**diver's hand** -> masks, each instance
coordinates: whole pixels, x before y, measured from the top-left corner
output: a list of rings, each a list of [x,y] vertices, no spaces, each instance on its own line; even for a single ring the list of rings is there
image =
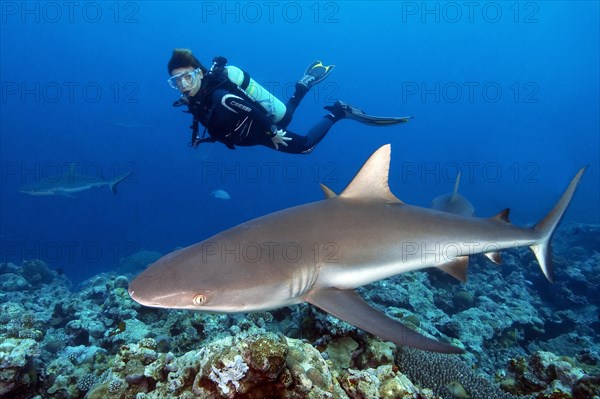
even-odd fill
[[[287,141],[291,141],[293,139],[289,137],[285,137],[286,133],[286,131],[279,129],[274,132],[276,134],[275,135],[271,137],[271,139],[276,150],[280,149],[279,148],[279,145],[282,145],[286,147],[288,146]]]

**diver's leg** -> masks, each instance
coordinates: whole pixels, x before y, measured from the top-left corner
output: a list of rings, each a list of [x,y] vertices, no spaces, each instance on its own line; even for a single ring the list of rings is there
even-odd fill
[[[317,60],[310,64],[306,69],[304,74],[295,85],[295,91],[291,98],[288,101],[286,105],[286,112],[282,120],[278,122],[277,126],[282,129],[285,129],[291,121],[294,113],[302,100],[311,88],[328,77],[333,70],[335,65],[326,66],[322,64],[322,62]]]
[[[287,153],[302,154],[309,154],[316,146],[327,134],[335,122],[340,119],[332,115],[327,115],[318,121],[316,125],[312,127],[306,136],[303,136],[287,131],[285,136],[293,139],[286,142],[288,145],[287,147],[282,145],[279,146],[279,151]],[[272,148],[273,148],[273,143],[266,144]]]
[[[320,119],[315,126],[313,126],[306,136],[306,141],[305,145],[307,148],[302,153],[310,153],[316,146],[326,135],[329,131],[333,125],[338,119],[331,116],[333,115],[328,115]]]
[[[296,83],[294,93],[291,97],[286,104],[286,112],[284,116],[277,124],[278,128],[285,129],[289,125],[292,119],[294,113],[302,100],[308,92],[308,87],[300,83]]]

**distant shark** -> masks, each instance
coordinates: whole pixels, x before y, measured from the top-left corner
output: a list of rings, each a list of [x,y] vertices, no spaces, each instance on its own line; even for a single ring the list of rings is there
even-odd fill
[[[432,201],[431,208],[442,211],[452,213],[463,216],[474,216],[474,207],[468,199],[462,195],[458,193],[458,189],[460,182],[461,173],[459,171],[455,182],[454,191],[437,197]]]
[[[91,188],[98,187],[108,186],[113,194],[117,194],[117,185],[127,178],[132,172],[126,173],[112,180],[106,180],[101,177],[92,177],[76,174],[72,166],[68,173],[62,175],[55,178],[47,179],[34,182],[24,185],[20,190],[20,192],[34,196],[55,196],[57,195],[75,198],[73,194],[91,189]]]
[[[585,168],[579,171],[553,209],[534,228],[522,228],[509,224],[507,210],[489,219],[463,216],[405,204],[393,195],[387,185],[391,145],[384,145],[372,155],[340,196],[327,189],[328,199],[286,209],[246,222],[189,247],[167,254],[151,265],[131,282],[128,293],[134,300],[145,306],[231,313],[264,311],[307,302],[353,325],[394,343],[436,352],[463,353],[460,348],[428,338],[408,328],[368,305],[354,290],[358,287],[402,273],[429,267],[437,267],[465,282],[469,255],[528,245],[532,249],[546,277],[552,282],[553,271],[550,253],[550,240],[573,195]]]

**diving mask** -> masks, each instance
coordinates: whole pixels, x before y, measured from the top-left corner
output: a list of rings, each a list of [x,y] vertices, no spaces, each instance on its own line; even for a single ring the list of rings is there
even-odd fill
[[[170,86],[174,89],[184,92],[192,90],[196,86],[198,82],[203,76],[201,69],[199,68],[194,70],[182,72],[172,76],[167,80]]]

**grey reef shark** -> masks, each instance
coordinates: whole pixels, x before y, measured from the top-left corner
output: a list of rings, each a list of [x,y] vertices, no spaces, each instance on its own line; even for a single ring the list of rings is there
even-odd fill
[[[117,194],[117,185],[130,176],[132,172],[125,173],[111,180],[107,180],[100,176],[89,176],[77,174],[74,169],[74,166],[70,166],[69,172],[56,177],[47,178],[27,184],[20,188],[20,192],[26,194],[34,196],[62,196],[76,198],[73,194],[85,191],[93,188],[107,186],[113,194]]]
[[[525,246],[532,249],[546,277],[552,282],[553,272],[549,240],[568,206],[585,169],[578,172],[552,210],[533,228],[516,227],[508,221],[508,209],[491,218],[468,217],[405,204],[390,191],[388,184],[391,146],[387,144],[375,151],[340,195],[325,187],[326,199],[285,209],[254,219],[222,232],[206,240],[168,254],[151,265],[131,282],[128,293],[134,300],[145,306],[227,313],[265,311],[306,302],[344,321],[393,343],[441,353],[464,353],[461,348],[426,337],[408,328],[367,304],[354,290],[358,287],[402,273],[432,267],[439,268],[464,282],[469,256],[481,253],[495,253],[502,249]]]
[[[473,216],[475,209],[471,202],[464,196],[457,192],[460,182],[461,174],[459,171],[455,182],[454,191],[451,193],[444,194],[433,199],[431,206],[432,209],[448,212],[464,216]]]

